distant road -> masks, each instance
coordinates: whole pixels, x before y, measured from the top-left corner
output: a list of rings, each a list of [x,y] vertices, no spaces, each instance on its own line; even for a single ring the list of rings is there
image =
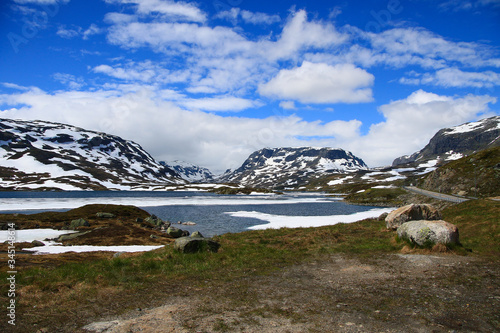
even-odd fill
[[[421,189],[416,187],[410,186],[412,187],[405,186],[403,188],[409,191],[426,196],[437,199],[442,200],[459,203],[470,200],[470,199],[467,198],[444,194]]]

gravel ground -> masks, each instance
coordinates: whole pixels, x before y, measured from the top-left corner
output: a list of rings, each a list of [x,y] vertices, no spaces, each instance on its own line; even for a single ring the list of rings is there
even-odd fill
[[[277,270],[271,274],[263,276],[250,276],[222,284],[205,281],[198,286],[187,287],[183,295],[165,296],[165,305],[159,307],[138,309],[120,318],[106,318],[88,325],[80,332],[318,332],[500,332],[500,268],[497,261],[491,261],[470,256],[460,256],[444,254],[397,254],[366,256],[349,256],[339,254],[327,256],[323,259]]]

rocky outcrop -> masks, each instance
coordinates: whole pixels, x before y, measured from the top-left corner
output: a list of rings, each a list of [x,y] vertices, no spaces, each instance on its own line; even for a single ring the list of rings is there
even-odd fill
[[[219,243],[211,239],[200,237],[182,237],[175,240],[174,245],[174,249],[182,253],[186,253],[207,252],[205,251],[213,252],[217,252],[220,247]]]
[[[402,224],[397,230],[398,237],[401,239],[407,240],[414,244],[425,247],[430,247],[436,244],[443,244],[447,245],[454,244],[459,244],[459,233],[458,228],[454,225],[445,221],[440,220],[436,221],[431,221],[422,220],[418,221],[412,221]]]
[[[395,230],[404,223],[409,221],[420,220],[439,220],[442,218],[440,212],[435,208],[431,205],[427,204],[413,204],[404,206],[397,209],[388,214],[386,218],[385,217],[386,227],[389,229]]]

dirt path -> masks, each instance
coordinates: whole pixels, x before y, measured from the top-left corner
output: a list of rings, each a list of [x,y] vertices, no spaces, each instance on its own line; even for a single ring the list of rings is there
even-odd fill
[[[469,256],[397,254],[362,257],[350,257],[339,254],[328,256],[324,259],[278,270],[272,274],[264,276],[250,276],[223,284],[200,280],[200,285],[190,287],[189,296],[166,296],[165,306],[155,308],[137,310],[121,318],[107,318],[100,322],[88,325],[82,332],[309,332],[500,332],[500,285],[499,281],[500,269],[498,262],[491,262]]]

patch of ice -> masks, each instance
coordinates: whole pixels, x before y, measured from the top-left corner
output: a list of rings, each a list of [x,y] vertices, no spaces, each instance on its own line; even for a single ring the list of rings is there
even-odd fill
[[[38,255],[45,254],[57,254],[71,252],[81,253],[84,252],[106,251],[115,252],[138,252],[149,251],[161,248],[165,245],[154,246],[146,245],[134,245],[112,246],[98,246],[86,245],[72,246],[50,245],[36,247],[23,249],[25,251],[36,252],[34,253]]]
[[[226,214],[237,217],[253,218],[269,222],[266,224],[258,225],[250,227],[249,229],[257,230],[264,229],[276,229],[285,227],[288,228],[311,227],[317,227],[330,225],[334,225],[340,223],[353,223],[365,219],[378,217],[382,214],[391,212],[395,208],[376,208],[367,211],[346,215],[318,216],[293,216],[275,215],[252,211],[227,212]]]
[[[15,235],[15,242],[31,242],[35,240],[42,241],[46,239],[56,238],[63,234],[67,234],[77,232],[75,231],[62,230],[48,229],[26,229],[24,230],[16,230]],[[0,230],[0,242],[4,242],[7,240],[9,231]]]

